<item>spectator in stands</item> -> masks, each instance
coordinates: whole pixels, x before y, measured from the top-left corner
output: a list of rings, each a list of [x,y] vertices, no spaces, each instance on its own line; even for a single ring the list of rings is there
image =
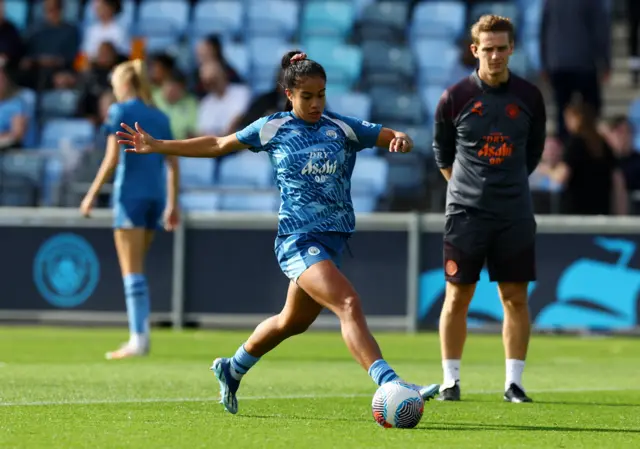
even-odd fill
[[[218,62],[211,61],[204,64],[200,69],[201,80],[208,93],[200,102],[198,116],[198,134],[203,135],[213,135],[220,136],[227,135],[235,131],[233,127],[237,121],[238,117],[242,116],[246,111],[251,98],[251,93],[247,86],[240,84],[233,84],[228,81],[227,75],[222,65]]]
[[[228,63],[224,57],[222,43],[217,35],[210,35],[199,42],[196,49],[196,53],[198,62],[198,72],[196,73],[194,78],[199,79],[199,67],[209,62],[217,62],[221,64],[225,72],[230,83],[242,83],[243,81],[232,66]],[[200,81],[196,87],[196,92],[199,96],[203,96],[207,94],[207,90]]]
[[[196,97],[187,91],[187,79],[181,72],[176,69],[165,79],[160,94],[155,102],[157,107],[169,117],[171,126],[172,133],[175,139],[181,140],[196,136],[196,125],[198,121],[198,101]]]
[[[91,62],[98,57],[100,45],[105,42],[111,43],[116,48],[118,53],[125,55],[130,54],[130,44],[127,32],[116,20],[117,16],[121,13],[122,9],[121,0],[93,0],[96,16],[99,21],[89,26],[85,33],[82,49]]]
[[[544,5],[540,36],[540,51],[542,67],[542,76],[549,81],[554,92],[557,114],[557,132],[563,140],[568,136],[562,112],[571,101],[575,93],[580,93],[584,101],[590,104],[597,115],[599,115],[601,104],[601,84],[609,79],[611,64],[611,51],[610,47],[611,33],[611,21],[606,8],[604,0],[547,0]]]
[[[163,85],[175,68],[175,59],[167,54],[163,53],[158,53],[153,55],[149,59],[149,74],[154,103],[157,104],[162,94]]]
[[[282,73],[281,69],[277,74],[274,88],[270,91],[262,94],[253,99],[246,113],[238,120],[236,124],[231,127],[234,129],[243,129],[256,120],[262,117],[270,115],[276,112],[287,110],[287,98],[283,89]]]
[[[458,80],[470,75],[477,66],[477,61],[471,50],[472,41],[469,39],[463,39],[460,43],[460,60],[452,67],[452,71],[448,78]]]
[[[633,140],[634,136],[634,128],[632,124],[626,116],[617,116],[606,122],[603,132],[605,138],[612,149],[614,154],[618,160],[618,164],[625,178],[627,189],[630,191],[640,191],[640,153],[634,146]]]
[[[560,179],[566,184],[566,209],[570,214],[587,215],[606,215],[613,213],[620,215],[627,214],[628,208],[628,197],[624,177],[613,152],[605,140],[598,131],[594,109],[590,104],[582,102],[569,104],[563,113],[567,128],[570,135],[566,148],[564,161],[566,165],[564,179]]]
[[[0,65],[16,66],[23,55],[24,47],[20,33],[14,24],[5,17],[5,8],[4,1],[0,0]]]
[[[63,5],[62,0],[47,0],[43,2],[45,22],[37,24],[26,40],[26,56],[22,59],[20,66],[23,72],[22,78],[29,87],[36,88],[49,88],[53,85],[52,78],[56,73],[73,71],[73,64],[79,49],[79,30],[73,25],[63,21]]]
[[[22,142],[27,132],[29,119],[28,108],[24,100],[20,95],[20,89],[15,82],[15,70],[11,71],[6,66],[0,69],[0,150],[6,150],[22,147]]]
[[[640,32],[640,1],[636,0],[627,0],[628,35],[628,49],[630,57],[629,64],[632,74],[632,82],[637,87],[640,81],[640,50],[639,46]]]
[[[530,184],[532,189],[549,191],[558,189],[563,185],[567,178],[566,170],[567,166],[563,162],[563,156],[564,148],[561,140],[556,136],[548,136],[545,141],[545,145],[540,163],[530,177]]]
[[[111,91],[110,79],[110,75],[115,66],[126,58],[118,54],[114,45],[108,42],[104,42],[99,46],[97,55],[87,72],[83,73],[80,83],[80,89],[81,93],[78,108],[78,115],[90,119],[96,123],[103,123],[98,118],[98,100],[105,91]]]

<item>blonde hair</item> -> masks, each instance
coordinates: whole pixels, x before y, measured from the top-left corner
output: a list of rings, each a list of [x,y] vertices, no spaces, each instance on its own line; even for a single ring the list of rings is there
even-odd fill
[[[479,45],[480,41],[480,34],[484,32],[507,32],[509,37],[509,42],[514,42],[515,36],[515,30],[513,24],[509,18],[496,15],[483,15],[478,20],[471,28],[471,37],[475,45]]]
[[[113,76],[119,83],[129,83],[134,90],[136,95],[146,104],[152,106],[154,105],[150,83],[145,63],[142,59],[136,59],[132,61],[127,61],[120,64],[114,69]]]

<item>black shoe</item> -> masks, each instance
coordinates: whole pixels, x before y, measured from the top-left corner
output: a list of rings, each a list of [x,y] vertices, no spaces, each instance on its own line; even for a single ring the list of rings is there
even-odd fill
[[[459,384],[459,381],[456,381],[454,385],[450,387],[442,389],[441,390],[437,400],[444,401],[460,401],[461,396],[461,392]]]
[[[512,383],[506,391],[504,395],[504,399],[506,402],[519,403],[529,403],[534,401],[527,396],[523,390],[516,384]]]

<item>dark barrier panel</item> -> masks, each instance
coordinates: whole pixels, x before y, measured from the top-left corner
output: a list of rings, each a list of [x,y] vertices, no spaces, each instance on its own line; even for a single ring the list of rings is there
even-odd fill
[[[275,233],[271,230],[243,230],[198,229],[186,231],[185,299],[184,313],[231,314],[268,314],[280,311],[284,303],[289,282],[280,269],[274,254]],[[346,250],[343,259],[343,271],[355,286],[362,298],[366,314],[374,315],[402,315],[406,313],[407,251],[407,232],[385,232],[363,231],[355,234],[349,243],[353,258]]]
[[[626,329],[640,324],[638,304],[640,296],[640,255],[638,249],[640,237],[636,235],[553,234],[539,234],[537,244],[537,260],[538,280],[530,286],[530,307],[532,320],[538,329],[575,329],[579,328],[600,329]],[[445,283],[442,256],[442,234],[426,233],[423,237],[418,317],[421,328],[433,328],[437,323],[442,304]],[[496,284],[489,283],[488,274],[484,269],[469,311],[469,325],[474,326],[502,322],[503,314],[496,290]]]
[[[55,228],[33,227],[2,227],[0,269],[0,310],[42,310],[69,309],[85,311],[126,311],[122,281],[113,239],[113,231],[105,228]],[[169,312],[171,308],[172,236],[162,232],[157,234],[148,259],[147,271],[152,301],[152,312]]]

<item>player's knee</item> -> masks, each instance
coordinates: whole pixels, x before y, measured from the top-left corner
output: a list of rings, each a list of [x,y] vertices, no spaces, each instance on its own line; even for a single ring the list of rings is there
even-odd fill
[[[505,307],[516,308],[526,308],[528,303],[528,292],[527,283],[501,283],[499,286],[500,297]]]
[[[466,313],[473,296],[475,289],[475,284],[458,284],[448,283],[445,297],[444,310],[450,313]]]
[[[337,307],[337,315],[340,317],[346,317],[350,318],[359,315],[363,313],[362,310],[360,298],[354,292],[343,297],[339,303]]]

